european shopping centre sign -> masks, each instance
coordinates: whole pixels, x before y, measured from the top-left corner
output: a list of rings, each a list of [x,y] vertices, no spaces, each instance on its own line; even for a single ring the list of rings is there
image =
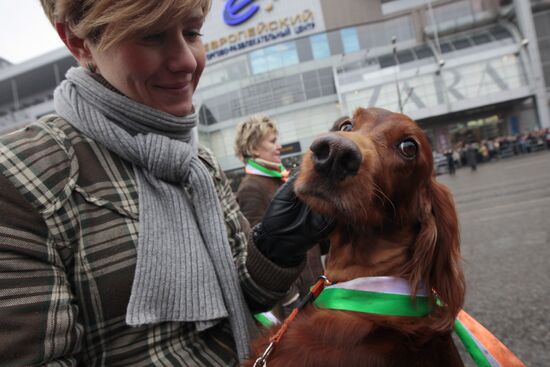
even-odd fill
[[[257,4],[256,4],[255,0],[227,0],[224,8],[223,17],[224,21],[227,25],[234,26],[241,24],[251,18],[261,7]]]
[[[324,27],[319,2],[314,0],[299,1],[291,0],[220,0],[214,1],[211,13],[204,28],[209,30],[214,37],[203,37],[208,60],[216,60],[244,52],[273,43],[323,31]]]

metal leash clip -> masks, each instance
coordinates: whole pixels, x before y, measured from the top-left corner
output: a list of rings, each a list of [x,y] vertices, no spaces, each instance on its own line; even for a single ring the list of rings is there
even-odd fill
[[[275,342],[271,342],[266,349],[262,355],[258,358],[256,360],[253,366],[254,367],[267,367],[267,359],[268,357],[271,353],[274,347]]]
[[[320,274],[319,279],[323,279],[325,283],[325,285],[330,285],[332,284],[325,275],[321,275]]]

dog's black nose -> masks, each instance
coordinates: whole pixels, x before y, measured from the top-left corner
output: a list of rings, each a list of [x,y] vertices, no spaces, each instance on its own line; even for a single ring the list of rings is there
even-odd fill
[[[328,176],[332,179],[340,181],[347,177],[357,174],[359,168],[362,160],[362,156],[358,147],[352,140],[336,135],[326,135],[315,140],[310,147],[312,154],[312,159],[316,171],[321,174]]]

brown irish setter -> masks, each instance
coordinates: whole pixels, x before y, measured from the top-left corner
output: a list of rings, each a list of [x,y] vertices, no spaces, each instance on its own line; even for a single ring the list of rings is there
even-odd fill
[[[384,316],[351,311],[320,309],[311,304],[299,313],[267,360],[268,367],[291,366],[310,367],[333,366],[432,366],[443,367],[464,366],[451,337],[455,317],[463,305],[465,287],[459,249],[459,233],[456,210],[449,190],[434,179],[431,146],[422,130],[407,116],[377,108],[359,109],[354,113],[353,118],[342,118],[335,122],[331,132],[316,139],[303,159],[301,171],[295,183],[295,193],[315,211],[336,218],[337,226],[330,239],[331,245],[327,263],[326,276],[332,283],[343,282],[362,277],[391,276],[406,279],[414,292],[421,288],[430,290],[431,314],[423,317]],[[262,354],[268,342],[269,334],[252,345],[256,357]]]

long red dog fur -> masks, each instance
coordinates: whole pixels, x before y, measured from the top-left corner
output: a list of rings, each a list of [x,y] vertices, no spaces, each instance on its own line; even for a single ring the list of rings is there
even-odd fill
[[[307,306],[290,325],[288,330],[267,360],[268,367],[293,366],[307,367],[332,366],[425,366],[450,367],[463,365],[451,336],[454,321],[463,304],[465,289],[459,246],[459,227],[453,199],[448,189],[434,178],[432,149],[427,137],[415,122],[405,115],[376,108],[358,108],[352,118],[338,119],[330,132],[318,138],[304,156],[299,176],[295,183],[295,193],[316,212],[336,218],[337,226],[330,238],[330,247],[325,274],[333,282],[344,282],[358,277],[381,276],[395,276],[407,279],[414,291],[421,285],[434,291],[443,305],[436,306],[436,295],[430,298],[434,311],[428,316],[419,318],[372,315],[365,313],[319,309],[312,305]],[[252,365],[255,359],[262,354],[275,330],[271,330],[253,344],[253,357],[247,365]]]

